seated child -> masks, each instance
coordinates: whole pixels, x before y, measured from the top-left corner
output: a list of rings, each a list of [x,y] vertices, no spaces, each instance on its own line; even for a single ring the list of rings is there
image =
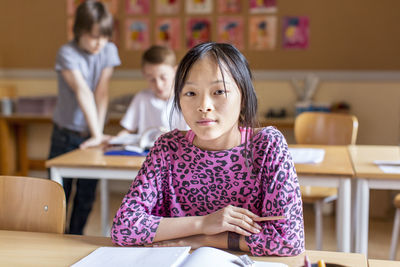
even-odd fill
[[[126,129],[117,134],[120,135],[127,133],[136,133],[140,135],[150,128],[157,128],[161,127],[170,130],[177,128],[181,130],[185,130],[189,128],[179,113],[174,113],[173,117],[169,121],[172,105],[171,97],[176,68],[176,58],[174,52],[169,48],[161,46],[152,46],[143,54],[141,63],[143,76],[148,83],[149,88],[141,91],[135,95],[128,108],[120,124]]]
[[[275,127],[256,128],[257,100],[252,82],[252,76],[246,59],[237,49],[228,44],[205,43],[192,48],[184,57],[178,67],[174,87],[175,94],[174,106],[184,117],[191,130],[185,132],[174,130],[161,136],[150,151],[143,165],[125,197],[114,219],[111,236],[113,242],[122,246],[142,245],[163,246],[190,246],[194,249],[203,246],[210,246],[225,249],[248,251],[257,256],[271,255],[288,256],[298,255],[304,251],[304,233],[302,203],[296,171],[285,138]],[[262,217],[281,216],[278,220],[265,221]]]

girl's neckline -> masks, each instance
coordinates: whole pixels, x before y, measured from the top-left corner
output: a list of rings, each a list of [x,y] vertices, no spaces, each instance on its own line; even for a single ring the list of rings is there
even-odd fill
[[[250,143],[250,140],[255,138],[258,134],[259,135],[263,128],[258,128],[254,129],[254,133],[252,136],[251,133],[252,128],[239,127],[241,134],[241,144],[235,147],[229,148],[230,149],[218,150],[205,150],[198,147],[193,144],[194,137],[196,136],[194,132],[191,130],[185,131],[181,131],[177,130],[179,135],[181,135],[182,138],[187,141],[190,146],[195,147],[195,148],[205,152],[215,152],[230,151],[237,148],[241,147],[245,145],[246,137],[246,131],[248,131],[248,133],[247,138]]]

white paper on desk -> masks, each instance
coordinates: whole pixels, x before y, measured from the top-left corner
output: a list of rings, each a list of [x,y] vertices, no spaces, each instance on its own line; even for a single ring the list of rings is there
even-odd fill
[[[109,144],[114,145],[126,145],[135,144],[139,144],[139,143],[141,136],[137,134],[122,134],[124,135],[117,136],[112,138],[109,142]]]
[[[187,257],[180,267],[202,267],[206,266],[231,267],[236,267],[243,266],[238,262],[238,256],[229,253],[219,249],[208,247],[202,247],[197,249]],[[287,267],[287,265],[282,263],[269,262],[255,261],[255,267]]]
[[[377,165],[383,165],[396,166],[400,166],[400,160],[393,161],[381,160],[376,160],[372,162]]]
[[[379,168],[385,173],[387,173],[400,174],[400,166],[390,165],[379,165]]]
[[[107,267],[111,266],[126,267],[130,266],[141,267],[156,267],[160,266],[173,267],[179,267],[182,262],[187,256],[190,250],[190,247],[160,247],[156,248],[150,247],[100,247],[78,262],[70,267],[90,267],[94,266],[99,267]]]
[[[324,149],[306,148],[289,148],[289,150],[292,156],[292,158],[295,164],[314,164],[321,163],[324,159],[325,151]]]

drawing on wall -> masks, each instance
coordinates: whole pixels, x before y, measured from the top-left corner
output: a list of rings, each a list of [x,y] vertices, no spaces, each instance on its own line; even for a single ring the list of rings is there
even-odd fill
[[[144,14],[148,14],[150,9],[150,1],[148,0],[125,0],[126,15],[127,14],[138,14],[142,15]]]
[[[249,3],[249,9],[250,13],[269,13],[276,12],[277,10],[276,0],[250,0]]]
[[[108,8],[109,11],[112,15],[116,15],[117,14],[118,6],[118,0],[99,0]],[[71,16],[75,14],[75,11],[76,9],[79,5],[80,4],[86,0],[67,0],[67,15],[69,15]]]
[[[148,48],[150,43],[149,38],[149,20],[147,19],[127,19],[126,22],[125,26],[126,32],[125,31],[126,41],[126,49],[129,50],[144,50]]]
[[[185,0],[186,8],[186,12],[189,14],[209,14],[212,12],[213,8],[213,1],[211,0]]]
[[[178,14],[180,9],[180,0],[156,0],[156,10],[157,14],[167,14],[171,15]]]
[[[217,29],[217,38],[218,42],[230,43],[239,49],[243,49],[244,48],[243,39],[243,34],[244,30],[243,25],[243,18],[238,16],[239,17],[230,17],[226,16],[224,17],[220,17],[218,18]]]
[[[284,17],[282,24],[283,38],[282,45],[284,49],[307,49],[309,45],[309,17],[303,16],[293,16],[289,17]]]
[[[155,43],[159,45],[162,45],[170,47],[171,49],[178,50],[181,48],[180,34],[180,19],[178,18],[160,18],[156,20],[155,33]]]
[[[239,0],[218,0],[217,3],[218,7],[218,11],[219,13],[232,14],[236,14],[241,12],[241,1]]]
[[[186,36],[187,40],[186,45],[188,49],[189,49],[200,43],[211,41],[211,20],[208,18],[189,18],[187,21],[186,26],[187,24]]]
[[[276,42],[276,38],[277,18],[274,16],[252,16],[249,20],[249,49],[258,50],[271,50],[275,48]]]

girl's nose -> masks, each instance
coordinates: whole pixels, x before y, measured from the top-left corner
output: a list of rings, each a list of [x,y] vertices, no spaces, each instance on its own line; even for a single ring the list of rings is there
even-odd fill
[[[210,101],[209,97],[206,96],[202,98],[197,110],[198,110],[198,111],[203,113],[212,111],[212,107],[211,100]]]

